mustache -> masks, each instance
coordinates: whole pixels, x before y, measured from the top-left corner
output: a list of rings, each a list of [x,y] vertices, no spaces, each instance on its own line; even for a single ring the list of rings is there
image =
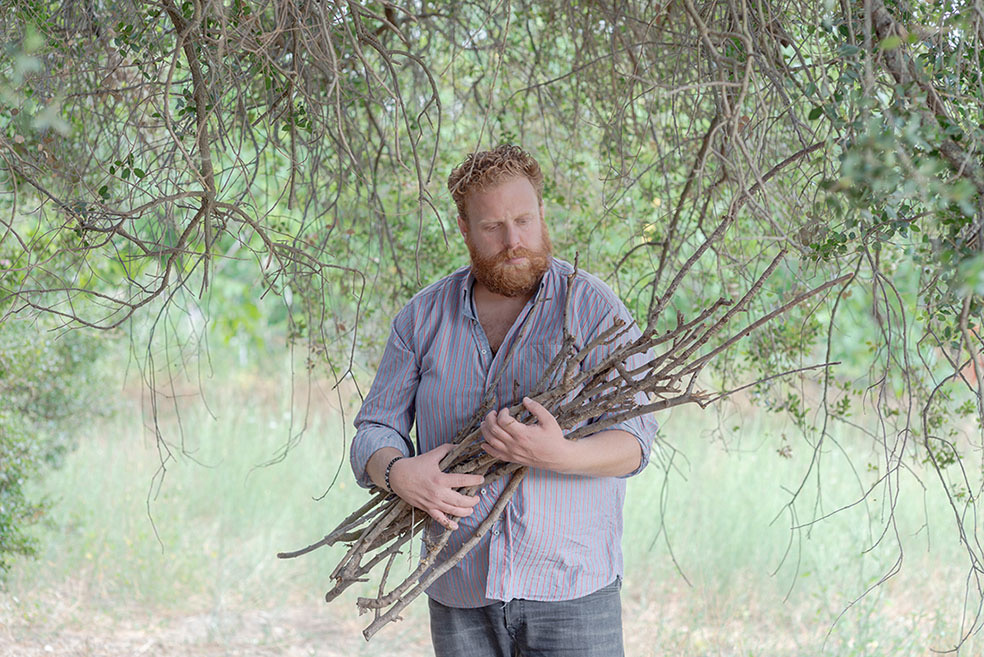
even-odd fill
[[[522,257],[530,259],[537,254],[533,251],[523,247],[519,247],[512,249],[506,249],[492,257],[490,264],[495,265],[500,264],[509,260]]]

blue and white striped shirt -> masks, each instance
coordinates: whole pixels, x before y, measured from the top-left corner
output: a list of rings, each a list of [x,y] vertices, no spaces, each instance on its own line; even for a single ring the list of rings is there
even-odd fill
[[[516,350],[496,384],[499,407],[511,405],[531,393],[562,343],[564,310],[569,276],[574,267],[554,258],[536,293],[517,318],[498,351],[493,355],[470,298],[474,279],[467,266],[420,291],[396,317],[376,377],[355,422],[357,430],[351,449],[352,467],[361,486],[371,485],[365,467],[371,455],[380,448],[392,446],[408,454],[423,453],[451,440],[472,419],[501,361],[512,349]],[[623,574],[621,544],[625,479],[561,474],[532,467],[494,526],[465,558],[427,589],[428,596],[449,607],[470,608],[518,598],[545,601],[570,600],[594,592]],[[626,308],[606,285],[595,277],[580,271],[573,284],[572,328],[578,349],[611,325],[616,316],[633,327],[624,340],[635,340],[640,334]],[[472,515],[458,520],[459,529],[453,533],[442,557],[453,554],[488,514],[508,480],[504,477],[485,487]],[[643,451],[639,471],[647,465],[657,425],[651,415],[612,425],[636,436]],[[605,357],[611,347],[600,346],[581,365],[588,370]],[[416,450],[410,431],[416,420]],[[643,363],[630,361],[630,369]]]

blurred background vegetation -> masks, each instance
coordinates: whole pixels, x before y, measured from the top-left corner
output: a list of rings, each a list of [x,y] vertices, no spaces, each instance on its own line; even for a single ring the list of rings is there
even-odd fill
[[[0,566],[18,597],[78,582],[107,609],[124,600],[221,608],[226,595],[249,607],[322,590],[329,559],[277,565],[269,555],[315,538],[359,499],[343,457],[361,392],[370,382],[393,315],[420,287],[467,263],[443,180],[468,151],[506,141],[524,144],[544,165],[548,222],[557,254],[606,279],[642,323],[706,239],[713,243],[670,294],[669,307],[689,317],[721,296],[737,299],[780,251],[783,263],[738,321],[744,324],[823,281],[854,272],[853,281],[750,335],[703,374],[701,384],[720,391],[759,381],[726,404],[702,413],[682,409],[662,420],[661,457],[634,485],[626,548],[637,582],[625,588],[640,627],[670,654],[918,654],[959,644],[980,625],[982,551],[977,516],[982,483],[981,300],[984,290],[983,11],[979,1],[674,2],[339,3],[304,0],[145,2],[13,0],[0,9]],[[39,623],[49,599],[38,593],[14,611]],[[776,374],[829,361],[837,366],[779,379]]]

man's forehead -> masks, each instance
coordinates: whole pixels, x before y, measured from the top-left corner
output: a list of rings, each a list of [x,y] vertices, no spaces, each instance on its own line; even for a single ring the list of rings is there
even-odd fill
[[[531,183],[524,177],[515,177],[483,188],[470,191],[465,197],[465,203],[470,208],[477,208],[489,206],[500,207],[505,207],[509,206],[519,208],[539,205],[536,192]]]
[[[515,174],[489,180],[480,185],[477,185],[466,194],[466,198],[470,196],[480,194],[513,193],[521,189],[525,191],[527,188],[533,195],[537,194],[533,185],[524,175]]]

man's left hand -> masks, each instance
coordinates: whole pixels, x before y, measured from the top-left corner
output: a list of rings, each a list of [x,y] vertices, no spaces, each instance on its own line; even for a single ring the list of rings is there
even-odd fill
[[[570,467],[572,442],[566,440],[560,427],[553,415],[542,405],[528,397],[524,397],[523,403],[526,408],[537,420],[537,425],[525,425],[511,416],[507,408],[502,408],[498,412],[492,411],[484,418],[480,426],[485,442],[482,447],[488,453],[503,461],[560,472],[567,472]]]

